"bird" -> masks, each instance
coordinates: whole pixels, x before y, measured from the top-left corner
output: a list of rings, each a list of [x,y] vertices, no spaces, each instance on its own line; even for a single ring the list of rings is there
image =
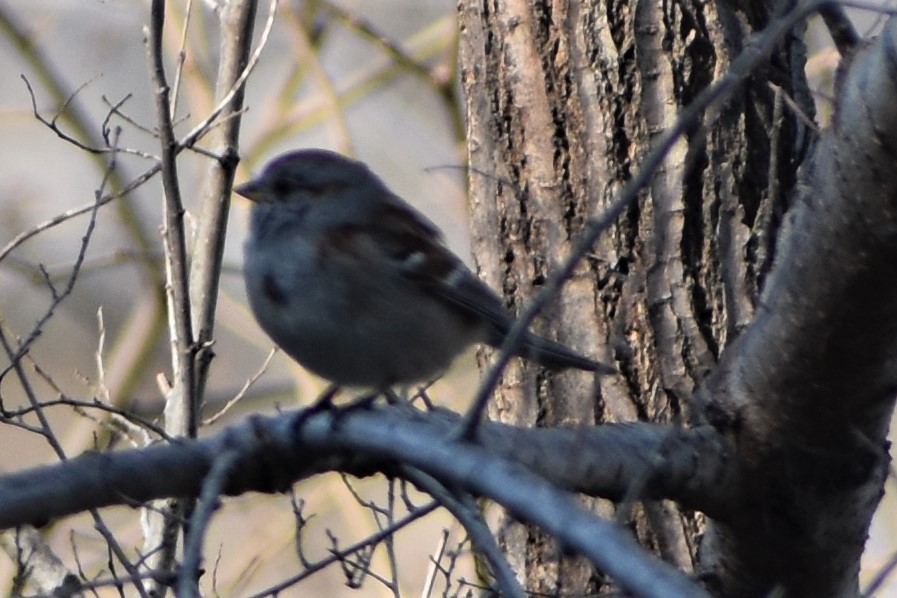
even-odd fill
[[[234,188],[236,193],[252,201],[248,236],[244,246],[244,276],[248,301],[256,320],[277,346],[306,369],[338,386],[361,387],[383,391],[395,385],[429,382],[443,373],[458,354],[477,341],[499,348],[516,322],[497,294],[483,282],[446,246],[441,231],[423,214],[393,192],[365,164],[329,150],[303,149],[279,155],[265,166],[260,175]],[[551,369],[573,368],[605,375],[617,372],[612,366],[585,357],[560,344],[526,330],[513,353]]]

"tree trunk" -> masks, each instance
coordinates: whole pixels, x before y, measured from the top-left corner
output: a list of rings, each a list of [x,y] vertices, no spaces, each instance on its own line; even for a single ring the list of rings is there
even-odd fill
[[[803,75],[804,47],[796,33],[774,54],[772,62],[746,81],[731,101],[706,113],[700,124],[677,141],[640,196],[602,237],[543,316],[542,333],[619,367],[619,375],[597,379],[580,372],[548,373],[518,361],[507,369],[491,404],[491,417],[504,422],[533,426],[584,425],[635,419],[686,425],[699,416],[693,393],[722,353],[753,318],[759,289],[771,265],[777,231],[809,137],[792,109],[783,109],[785,93],[810,117],[813,112]],[[657,135],[670,127],[684,106],[727,70],[752,33],[764,27],[769,16],[760,5],[747,11],[729,3],[517,0],[462,0],[460,4],[462,81],[468,127],[473,248],[480,275],[519,311],[568,253],[587,219],[601,213],[636,171]],[[495,532],[527,590],[555,595],[599,592],[610,587],[583,562],[562,556],[562,550],[537,530],[505,516]],[[597,499],[593,509],[627,523],[643,545],[684,571],[698,570],[697,551],[705,526],[702,517],[666,501],[618,506]]]

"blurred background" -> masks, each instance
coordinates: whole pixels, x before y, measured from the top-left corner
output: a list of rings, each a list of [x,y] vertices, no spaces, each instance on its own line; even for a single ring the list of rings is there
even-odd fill
[[[453,249],[467,257],[462,131],[455,93],[456,27],[452,0],[366,1],[345,2],[280,2],[269,42],[247,89],[237,181],[245,180],[279,152],[301,147],[324,147],[352,155],[367,162],[398,193],[429,215],[445,232]],[[111,124],[124,126],[119,145],[151,156],[119,156],[119,176],[127,183],[151,167],[160,147],[151,133],[154,117],[143,30],[149,15],[148,3],[139,1],[42,0],[0,4],[0,247],[53,216],[91,204],[103,177],[104,161],[64,141],[35,118],[25,77],[33,89],[37,111],[51,121],[70,95],[78,91],[58,120],[59,129],[88,145],[101,146],[100,131],[112,105],[122,102]],[[103,380],[111,401],[154,419],[163,407],[156,375],[170,371],[167,327],[158,282],[161,275],[161,185],[157,178],[101,210],[79,279],[31,349],[31,358],[52,380],[38,389],[42,397],[65,396],[88,401],[101,393],[97,356],[100,339],[99,309],[104,323]],[[209,532],[207,557],[215,566],[215,589],[222,596],[250,595],[300,570],[294,546],[295,523],[289,496],[258,496],[229,499]],[[261,370],[272,345],[247,310],[240,268],[248,204],[236,196],[231,210],[206,416],[213,415]],[[88,223],[87,215],[71,219],[26,241],[0,263],[0,321],[9,335],[26,337],[52,300],[41,269],[60,287],[69,275]],[[184,134],[212,110],[219,47],[217,18],[212,4],[196,1],[188,11],[188,2],[169,2],[166,29],[169,81],[176,77],[178,54],[184,49],[177,104],[178,133]],[[326,476],[298,486],[296,499],[305,500],[304,515],[313,517],[302,536],[309,559],[327,554],[327,528],[345,545],[362,539],[385,524],[360,505],[338,476]],[[245,398],[205,433],[252,412],[269,412],[311,402],[324,386],[278,353]],[[448,517],[438,513],[420,522],[396,542],[403,592],[420,593],[430,558],[443,542],[443,528],[452,530],[448,550],[462,539]],[[46,534],[68,566],[74,567],[72,543],[89,575],[105,569],[106,545],[86,516],[55,523]],[[34,434],[4,425],[0,431],[0,469],[10,471],[57,460],[47,443]],[[72,456],[94,447],[98,424],[59,408],[50,412],[66,452]],[[198,194],[211,161],[203,155],[185,152],[178,163],[187,211],[199,207]],[[136,510],[111,508],[103,513],[125,547],[139,547],[142,539]],[[443,405],[469,393],[477,378],[468,355],[447,383],[432,391]],[[300,586],[304,592],[335,592],[345,585],[339,567],[330,567]],[[351,480],[363,498],[386,502],[383,480]],[[1,388],[5,408],[25,403],[11,376]],[[7,595],[16,568],[4,555],[0,565],[0,595]],[[363,595],[389,594],[380,584],[367,580]],[[265,0],[258,7],[257,36],[270,12]],[[372,568],[385,570],[386,550],[374,553]]]
[[[397,193],[431,217],[444,231],[451,248],[468,258],[464,136],[455,71],[457,36],[454,0],[282,0],[268,44],[248,84],[237,182],[246,179],[277,153],[300,147],[323,147],[349,154],[368,163]],[[101,129],[114,104],[119,112],[109,122],[124,127],[119,146],[135,152],[119,158],[118,176],[127,183],[151,167],[160,149],[151,131],[154,120],[143,29],[148,19],[148,3],[135,0],[0,0],[0,251],[21,234],[56,216],[91,204],[104,174],[104,158],[76,148],[34,117],[32,105],[64,133],[90,146],[101,146]],[[163,407],[157,376],[170,371],[164,304],[158,290],[161,267],[161,186],[156,179],[101,209],[77,284],[31,347],[31,362],[47,374],[37,389],[45,398],[60,395],[87,401],[107,393],[111,402],[154,419]],[[300,569],[294,546],[295,521],[288,496],[246,496],[226,501],[207,538],[208,586],[223,596],[252,595]],[[261,371],[272,346],[247,309],[240,271],[248,205],[236,196],[231,209],[206,416],[212,416]],[[81,215],[31,237],[0,261],[0,324],[9,337],[27,337],[52,300],[46,279],[65,285],[89,220]],[[182,48],[183,64],[177,90],[177,132],[184,134],[212,110],[219,45],[215,2],[169,2],[166,35],[169,80],[174,80]],[[327,476],[296,486],[306,515],[315,514],[302,536],[310,559],[326,554],[328,528],[344,545],[360,540],[384,525],[351,494],[338,476]],[[278,353],[242,400],[205,433],[252,413],[310,403],[324,386]],[[442,512],[417,523],[396,541],[402,593],[420,594],[431,556],[436,554],[447,529],[452,550],[464,535]],[[72,569],[74,545],[84,571],[93,574],[105,570],[106,546],[88,518],[76,517],[49,526],[46,537]],[[0,427],[0,471],[9,472],[57,459],[45,441],[34,434],[9,426]],[[818,22],[807,33],[811,48],[808,67],[822,120],[830,114],[831,83],[839,58]],[[872,578],[897,551],[893,480],[878,515],[865,558],[864,579]],[[65,408],[50,412],[66,453],[73,456],[96,446],[98,424]],[[478,380],[469,354],[430,393],[442,405],[462,409]],[[210,159],[187,151],[178,160],[186,209],[195,209]],[[133,509],[103,511],[127,548],[140,546],[139,520]],[[334,566],[313,577],[302,591],[334,593],[345,587],[343,575]],[[25,399],[11,376],[0,384],[4,408],[22,404]],[[350,482],[365,498],[386,500],[382,481],[354,480]],[[0,588],[11,588],[15,563],[0,555]],[[856,14],[863,34],[875,28],[874,15]],[[363,595],[391,594],[383,586],[368,579]],[[259,2],[257,35],[268,17],[269,2]],[[372,568],[387,567],[387,551],[376,551]],[[455,574],[474,579],[468,558]]]

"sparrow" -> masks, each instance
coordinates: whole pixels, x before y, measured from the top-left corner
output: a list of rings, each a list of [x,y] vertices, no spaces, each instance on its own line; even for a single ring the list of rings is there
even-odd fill
[[[394,385],[430,381],[445,371],[460,352],[477,341],[499,348],[515,322],[497,294],[476,277],[445,244],[440,230],[426,217],[394,193],[363,163],[324,149],[305,149],[283,154],[266,165],[260,176],[236,187],[234,192],[252,201],[248,238],[244,248],[244,277],[249,304],[261,327],[284,352],[310,371],[338,385],[385,390]],[[573,368],[604,374],[616,373],[615,368],[585,357],[560,344],[526,331],[513,353],[551,369]]]

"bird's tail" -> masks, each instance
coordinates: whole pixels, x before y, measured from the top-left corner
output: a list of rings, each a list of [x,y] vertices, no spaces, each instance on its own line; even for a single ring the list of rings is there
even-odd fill
[[[520,345],[514,352],[518,356],[531,360],[549,369],[567,369],[571,368],[595,372],[602,375],[609,375],[617,373],[616,367],[588,358],[577,353],[562,344],[543,338],[529,332],[526,332],[521,340]],[[496,348],[501,347],[501,342],[489,343]]]

